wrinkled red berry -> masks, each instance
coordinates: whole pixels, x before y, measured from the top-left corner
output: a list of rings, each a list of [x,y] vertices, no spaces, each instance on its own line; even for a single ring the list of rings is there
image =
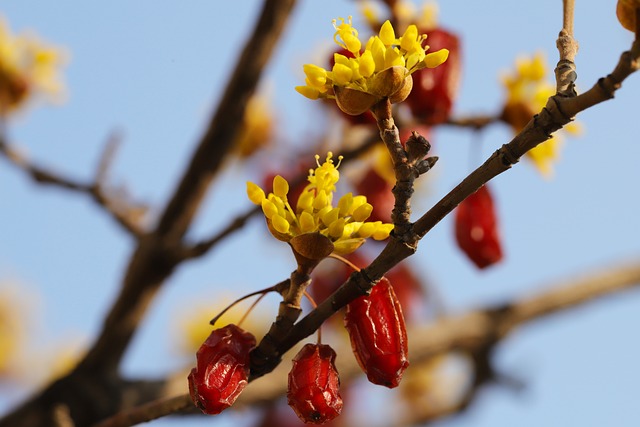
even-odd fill
[[[482,269],[500,261],[503,257],[497,224],[497,220],[492,197],[486,184],[475,193],[466,198],[456,209],[455,220],[455,234],[458,245],[462,250],[474,263],[477,267]]]
[[[196,353],[197,365],[191,371],[188,377],[190,395],[195,405],[206,414],[217,414],[231,406],[248,383],[250,358],[249,353],[256,345],[256,340],[254,336],[235,325],[230,324],[222,328],[214,330]]]
[[[361,297],[348,304],[345,319],[345,326],[349,334],[353,351],[360,366],[367,375],[368,380],[373,383],[391,388],[398,386],[404,371],[409,366],[408,355],[408,346],[405,322],[400,304],[392,287],[388,280],[383,280],[374,286],[370,295]]]
[[[339,392],[339,379],[335,364],[336,353],[330,346],[321,344],[306,344],[293,359],[293,365],[288,377],[288,403],[303,422],[308,423],[322,424],[337,417],[342,412],[343,402]]]
[[[430,53],[445,48],[449,50],[449,57],[444,63],[435,68],[424,68],[413,73],[413,89],[406,100],[413,114],[424,124],[433,125],[446,122],[450,114],[454,100],[457,94],[460,77],[460,41],[456,35],[441,28],[437,28],[427,32],[427,41]]]

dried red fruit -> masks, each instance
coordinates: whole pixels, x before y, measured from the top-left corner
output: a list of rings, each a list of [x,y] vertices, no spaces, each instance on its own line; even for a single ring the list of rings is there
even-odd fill
[[[430,53],[445,48],[449,50],[449,55],[447,61],[435,68],[424,68],[413,73],[414,82],[412,91],[407,98],[407,102],[413,114],[425,124],[432,125],[446,122],[450,114],[454,100],[457,94],[460,77],[460,41],[456,35],[441,28],[437,28],[426,32]]]
[[[416,318],[427,297],[425,289],[422,285],[424,279],[419,279],[411,268],[409,264],[405,262],[398,265],[387,272],[385,276],[391,284],[403,311],[409,321]]]
[[[455,234],[458,245],[462,250],[474,263],[478,268],[482,269],[500,261],[503,257],[497,224],[497,219],[492,196],[486,184],[475,193],[466,198],[456,209],[455,220]]]
[[[391,388],[398,386],[404,371],[409,366],[408,355],[408,345],[405,322],[401,306],[391,285],[388,280],[383,280],[374,286],[370,295],[361,297],[348,304],[345,317],[345,326],[349,334],[353,351],[360,366],[367,375],[368,380],[373,383]]]
[[[204,413],[214,415],[231,406],[248,383],[250,359],[249,353],[256,345],[256,338],[236,325],[230,324],[222,328],[214,330],[196,353],[197,365],[191,371],[188,377],[190,395],[195,405]]]
[[[306,344],[293,359],[293,365],[288,377],[288,402],[300,419],[306,423],[322,424],[335,418],[342,412],[343,402],[339,392],[339,379],[335,364],[336,353],[330,346],[321,344]]]

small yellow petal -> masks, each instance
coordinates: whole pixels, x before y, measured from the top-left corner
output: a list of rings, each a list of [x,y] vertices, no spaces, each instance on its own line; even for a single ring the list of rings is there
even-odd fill
[[[383,223],[376,227],[374,232],[373,232],[372,236],[374,240],[383,240],[389,237],[390,232],[393,230],[393,224],[385,224]]]
[[[365,221],[371,214],[373,209],[372,205],[368,203],[364,203],[364,204],[358,207],[354,212],[352,216],[352,218],[356,221],[360,222],[361,221]]]
[[[375,69],[375,62],[372,55],[371,51],[365,51],[359,59],[359,70],[360,74],[364,77],[370,77],[374,73]]]
[[[328,229],[329,236],[333,238],[334,239],[339,239],[343,234],[345,225],[345,221],[343,217],[331,223]]]
[[[273,182],[273,192],[278,198],[286,199],[287,195],[289,191],[289,185],[287,181],[281,175],[275,175]]]
[[[446,61],[450,52],[446,49],[439,49],[441,50],[431,53],[427,54],[424,60],[424,62],[427,68],[434,68],[440,65]]]
[[[394,66],[398,66],[405,67],[405,58],[397,48],[389,47],[385,53],[385,68],[389,68]]]
[[[262,200],[261,204],[263,212],[266,218],[270,219],[276,215],[278,214],[278,209],[276,205],[272,202],[266,198]]]
[[[338,208],[333,208],[322,215],[321,218],[322,222],[328,227],[339,218],[339,213],[340,209]]]
[[[273,228],[280,233],[285,234],[289,232],[290,226],[289,222],[281,216],[279,215],[275,215],[271,218],[270,218]]]
[[[246,189],[249,200],[253,203],[257,205],[261,205],[263,200],[266,198],[265,193],[260,187],[253,182],[247,181],[246,184]]]
[[[302,95],[312,100],[316,100],[318,99],[320,95],[320,91],[318,89],[308,86],[297,86],[296,85],[295,90]]]
[[[334,243],[334,253],[340,255],[347,255],[354,252],[356,250],[365,242],[365,238],[353,238],[351,239],[341,239],[335,242]]]
[[[384,44],[379,37],[373,37],[371,43],[370,50],[375,63],[375,71],[381,71],[385,69],[385,56],[386,48]]]
[[[417,26],[412,24],[408,26],[406,30],[401,39],[401,45],[400,43],[401,48],[408,52],[413,50],[414,46],[418,39],[418,31]]]
[[[376,229],[377,225],[381,224],[381,222],[377,221],[379,222],[367,222],[362,224],[357,233],[358,236],[366,239],[372,235]]]
[[[340,216],[346,216],[350,212],[351,206],[353,202],[353,194],[350,192],[342,196],[338,202],[338,204],[339,212]]]
[[[296,208],[298,212],[304,211],[308,211],[312,209],[314,199],[314,195],[313,191],[309,191],[305,190],[299,197],[297,203]]]
[[[314,199],[313,204],[314,209],[319,210],[320,210],[326,207],[329,203],[328,197],[326,193],[324,191],[320,191],[316,196]]]
[[[315,231],[316,227],[315,221],[312,215],[308,212],[302,212],[299,217],[300,231],[303,233],[307,233]]]
[[[395,33],[392,25],[389,20],[386,20],[381,27],[379,34],[381,41],[387,46],[394,44],[396,40]]]
[[[337,63],[336,63],[332,69],[333,77],[334,81],[337,85],[344,86],[350,82],[352,78],[353,74],[353,70],[349,66]]]
[[[367,199],[366,196],[360,195],[354,197],[353,198],[350,209],[350,214],[353,215],[353,212],[366,203],[367,203]]]
[[[358,37],[357,37],[352,34],[348,33],[345,33],[341,34],[342,39],[344,42],[347,49],[348,50],[353,53],[359,53],[361,48],[361,43]]]
[[[325,85],[327,77],[327,71],[319,66],[312,64],[306,64],[302,66],[308,80],[311,86],[319,88]]]

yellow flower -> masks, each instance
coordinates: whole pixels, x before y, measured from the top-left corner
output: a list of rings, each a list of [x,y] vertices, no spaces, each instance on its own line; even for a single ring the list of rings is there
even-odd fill
[[[16,36],[12,35],[6,22],[0,16],[0,116],[5,116],[19,108],[31,97],[38,95],[48,100],[53,101],[59,100],[63,94],[64,88],[58,73],[60,67],[64,61],[62,51],[42,42],[32,35],[24,35]]]
[[[272,132],[272,128],[273,118],[271,113],[272,109],[266,96],[264,95],[253,95],[247,104],[244,116],[242,129],[235,143],[235,148],[238,154],[241,158],[245,158],[249,157],[257,151],[264,147],[269,143]]]
[[[26,331],[24,326],[20,308],[16,304],[14,296],[5,289],[0,294],[0,376],[15,367],[14,364],[24,342]]]
[[[358,31],[352,26],[351,16],[346,21],[342,18],[333,21],[335,31],[333,39],[336,44],[351,53],[352,59],[340,54],[334,54],[335,65],[330,71],[309,63],[303,66],[306,86],[297,86],[296,90],[304,96],[311,99],[326,98],[335,98],[339,107],[346,113],[356,115],[365,111],[383,98],[389,98],[393,103],[403,101],[408,95],[412,87],[411,73],[425,67],[434,68],[446,61],[448,54],[447,48],[427,54],[428,46],[423,46],[427,35],[419,35],[416,25],[409,25],[401,37],[397,38],[395,30],[389,20],[383,22],[378,35],[369,38],[362,52],[362,43],[358,37]]]
[[[288,200],[289,186],[287,181],[279,175],[273,179],[273,192],[267,195],[259,186],[251,182],[247,182],[247,196],[254,204],[260,205],[266,218],[268,227],[273,236],[282,241],[288,242],[294,237],[311,233],[318,233],[328,238],[333,243],[333,252],[342,255],[355,251],[369,237],[379,240],[387,239],[394,225],[380,222],[366,222],[373,209],[364,196],[355,196],[351,193],[347,193],[339,199],[337,206],[333,206],[333,198],[340,175],[338,169],[339,165],[333,164],[333,154],[329,152],[324,163],[319,164],[319,156],[316,155],[317,168],[310,170],[306,187],[295,203],[295,210]]]
[[[547,79],[547,67],[542,54],[537,54],[531,58],[521,58],[516,61],[515,71],[502,79],[507,92],[505,103],[501,118],[505,122],[510,125],[515,133],[520,132],[532,118],[536,114],[545,106],[549,97],[555,95],[555,87]],[[555,136],[527,152],[527,158],[531,160],[543,176],[550,177],[553,172],[553,164],[558,160],[560,147],[562,143],[560,136]],[[570,133],[578,133],[579,126],[573,124],[564,128]]]

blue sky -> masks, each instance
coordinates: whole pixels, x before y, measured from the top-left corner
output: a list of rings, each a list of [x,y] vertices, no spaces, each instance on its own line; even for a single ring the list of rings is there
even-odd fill
[[[118,130],[124,137],[111,174],[112,182],[126,186],[135,198],[161,209],[218,99],[261,2],[163,2],[118,0],[106,3],[1,1],[0,10],[15,30],[34,28],[42,37],[69,49],[71,60],[65,72],[69,95],[65,106],[34,108],[10,125],[10,135],[37,160],[80,179],[90,179],[107,135]],[[452,222],[448,217],[429,234],[410,263],[435,284],[452,312],[539,291],[544,284],[640,254],[640,203],[635,186],[640,176],[637,166],[640,150],[635,125],[640,78],[632,76],[613,100],[579,115],[585,135],[567,140],[554,180],[546,181],[525,161],[492,182],[503,228],[506,259],[500,266],[479,273],[458,251],[452,239]],[[545,320],[519,331],[500,346],[497,355],[501,367],[526,381],[529,387],[519,395],[500,388],[488,388],[468,414],[441,424],[446,426],[557,425],[634,425],[640,414],[632,399],[640,382],[640,347],[635,340],[640,294],[635,291]],[[0,282],[14,279],[41,296],[37,342],[49,349],[71,337],[92,337],[114,296],[133,242],[86,198],[34,185],[5,162],[1,162]],[[180,268],[165,286],[129,352],[124,365],[127,373],[158,375],[180,366],[173,338],[176,312],[198,298],[223,292],[232,296],[282,280],[292,268],[286,246],[264,239],[264,223],[255,221],[206,257]],[[496,113],[503,98],[498,72],[510,69],[517,55],[543,51],[551,64],[556,61],[555,38],[561,26],[561,1],[527,2],[450,0],[440,5],[440,23],[462,34],[464,74],[456,114]],[[317,49],[332,37],[331,18],[358,14],[354,1],[301,1],[265,77],[278,119],[277,133],[283,142],[303,141],[308,133],[317,133],[318,106],[295,93],[292,86],[302,83],[301,64],[315,60]],[[612,70],[620,53],[631,45],[632,35],[616,22],[614,0],[577,4],[575,32],[581,47],[577,59],[579,89],[585,89]],[[419,193],[416,212],[426,209],[468,173],[468,148],[479,141],[470,132],[441,128],[431,136],[440,161],[428,192]],[[244,180],[258,178],[254,170],[230,163],[198,217],[193,236],[205,236],[224,224],[229,215],[247,208]],[[495,125],[481,135],[483,158],[510,139],[509,129]],[[17,397],[0,394],[0,412]],[[162,420],[157,425],[188,425]],[[251,259],[251,272],[244,266]]]

